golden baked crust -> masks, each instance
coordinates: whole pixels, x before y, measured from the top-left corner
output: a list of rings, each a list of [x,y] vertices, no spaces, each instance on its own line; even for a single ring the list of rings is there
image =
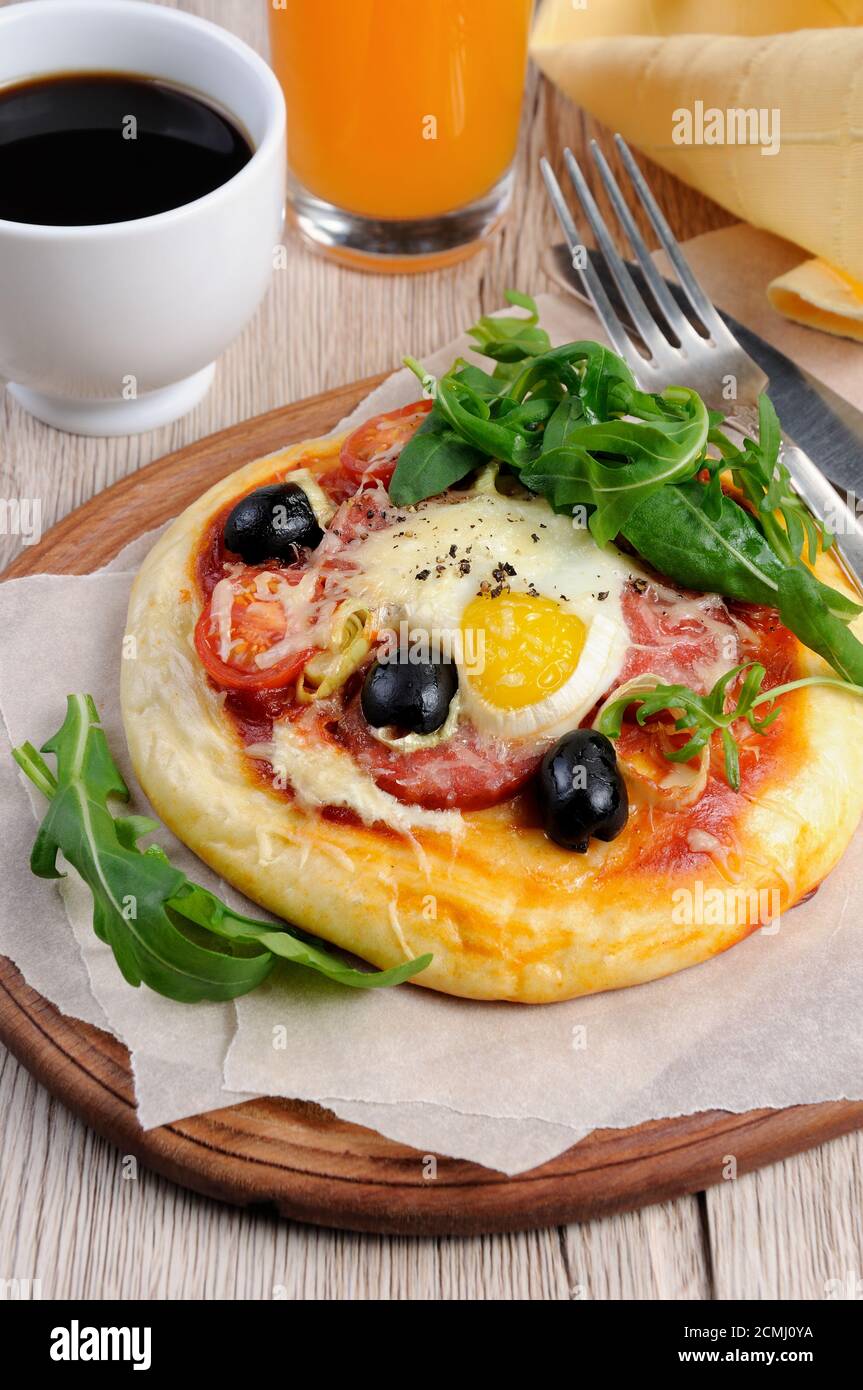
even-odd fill
[[[863,701],[829,688],[809,688],[784,697],[782,717],[759,745],[759,766],[739,796],[715,783],[696,806],[676,813],[641,808],[616,842],[592,842],[586,856],[559,849],[534,826],[520,797],[491,809],[457,815],[458,830],[414,826],[409,833],[336,821],[283,796],[258,776],[196,655],[192,635],[201,608],[194,577],[194,559],[208,524],[234,498],[299,466],[335,466],[340,440],[330,436],[251,463],[215,485],[170,526],[151,551],[133,586],[126,632],[135,638],[134,656],[122,662],[122,711],[135,774],[165,824],[228,882],[274,913],[384,968],[429,951],[435,958],[417,984],[469,998],[546,1002],[647,981],[707,959],[743,938],[778,908],[785,911],[812,891],[841,857],[863,812]],[[834,586],[848,590],[832,558],[820,556],[816,572]],[[799,674],[824,669],[821,660],[797,644]]]

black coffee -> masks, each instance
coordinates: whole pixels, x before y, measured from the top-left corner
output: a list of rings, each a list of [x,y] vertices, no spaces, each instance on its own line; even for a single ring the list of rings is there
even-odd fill
[[[58,75],[0,88],[0,218],[18,222],[66,226],[110,223],[147,217],[194,201],[225,183],[251,159],[253,151],[248,139],[230,119],[199,97],[159,81],[124,74],[82,73]]]

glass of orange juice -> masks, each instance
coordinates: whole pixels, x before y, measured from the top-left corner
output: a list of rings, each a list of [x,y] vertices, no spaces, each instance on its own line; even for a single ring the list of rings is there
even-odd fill
[[[405,271],[447,264],[473,252],[499,223],[510,201],[533,0],[270,0],[271,61],[284,89],[288,113],[289,208],[306,240],[344,261],[368,269]]]

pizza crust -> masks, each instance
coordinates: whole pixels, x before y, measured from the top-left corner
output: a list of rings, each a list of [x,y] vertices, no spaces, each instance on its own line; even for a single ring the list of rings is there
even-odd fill
[[[164,823],[226,881],[273,913],[385,969],[429,951],[435,958],[415,983],[448,993],[479,999],[548,1002],[643,982],[704,961],[749,934],[779,906],[783,912],[815,889],[845,851],[863,811],[863,700],[827,688],[806,689],[785,698],[770,762],[753,797],[741,797],[731,840],[697,835],[673,868],[649,865],[650,817],[645,811],[609,846],[593,841],[586,856],[566,852],[520,821],[519,800],[484,811],[440,818],[440,830],[418,823],[394,831],[333,821],[274,790],[257,776],[197,658],[192,637],[200,609],[192,566],[202,534],[215,513],[244,492],[313,460],[335,463],[341,439],[332,436],[253,462],[217,484],[170,525],[149,554],[132,588],[121,684],[122,711],[132,762],[141,785]],[[834,560],[821,555],[816,572],[828,583],[849,592]],[[693,903],[724,900],[723,912],[702,911],[690,922],[681,904],[688,892]],[[799,646],[801,674],[825,668],[819,658]]]

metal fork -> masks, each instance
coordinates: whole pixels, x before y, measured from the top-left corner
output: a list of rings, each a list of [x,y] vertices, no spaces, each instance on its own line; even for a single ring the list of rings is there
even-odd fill
[[[705,332],[698,332],[655,265],[617,181],[596,141],[591,141],[591,152],[614,210],[632,248],[653,303],[652,309],[618,250],[574,155],[566,148],[565,163],[579,201],[629,319],[628,325],[621,319],[586,249],[557,179],[547,159],[541,159],[541,171],[572,257],[572,264],[616,352],[627,361],[641,389],[657,392],[672,384],[695,389],[710,407],[724,411],[727,426],[741,436],[757,434],[757,398],[768,385],[768,377],[741,347],[698,282],[626,143],[616,134],[615,141],[635,191],[676,274],[680,298]],[[816,518],[836,534],[834,549],[849,579],[863,589],[863,531],[855,515],[813,461],[783,433],[782,461],[788,468],[793,487]],[[734,400],[727,400],[729,386],[734,387]]]

